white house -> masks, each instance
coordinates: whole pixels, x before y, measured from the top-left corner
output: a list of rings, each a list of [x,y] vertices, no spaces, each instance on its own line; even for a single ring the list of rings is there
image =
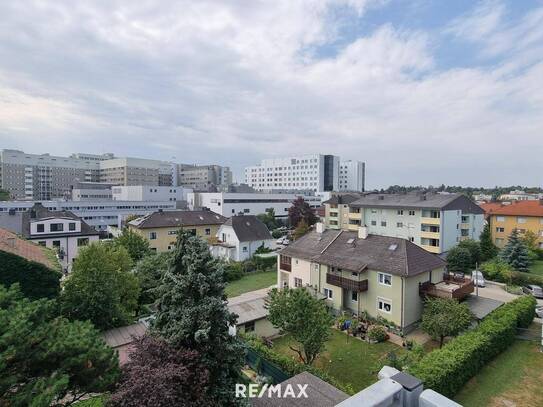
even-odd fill
[[[247,215],[248,216],[241,215],[239,216],[233,216],[220,226],[216,235],[220,242],[211,246],[211,251],[214,256],[236,261],[242,261],[251,258],[255,253],[257,249],[263,245],[267,248],[273,248],[273,239],[266,225],[255,216]]]

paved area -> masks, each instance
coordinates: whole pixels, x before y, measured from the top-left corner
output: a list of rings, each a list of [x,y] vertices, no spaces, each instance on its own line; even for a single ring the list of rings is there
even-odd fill
[[[504,290],[502,285],[487,282],[487,286],[483,288],[481,287],[478,288],[478,291],[479,296],[493,299],[504,302],[509,302],[519,297],[518,296],[507,292]],[[537,299],[538,305],[543,305],[543,299]],[[476,291],[474,291],[473,296],[478,292]]]

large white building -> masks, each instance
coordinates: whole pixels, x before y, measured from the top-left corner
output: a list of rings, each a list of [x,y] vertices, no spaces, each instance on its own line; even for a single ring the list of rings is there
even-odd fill
[[[288,209],[292,206],[292,202],[301,196],[313,208],[318,208],[321,204],[322,197],[297,194],[277,193],[228,193],[224,192],[216,193],[203,193],[195,192],[188,194],[188,205],[190,209],[206,207],[212,211],[226,217],[242,214],[249,215],[256,215],[266,213],[269,209],[273,208],[277,218],[286,218],[288,215]]]
[[[148,202],[165,201],[187,201],[187,195],[193,191],[189,188],[166,186],[158,186],[141,185],[137,186],[116,186],[112,187],[112,199],[119,201],[144,201]]]
[[[350,160],[346,161],[340,161],[339,174],[339,186],[338,191],[361,192],[365,190],[365,163],[360,161],[355,161]]]

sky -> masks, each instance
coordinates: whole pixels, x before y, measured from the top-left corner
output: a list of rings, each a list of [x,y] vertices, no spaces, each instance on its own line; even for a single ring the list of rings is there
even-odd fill
[[[8,0],[0,2],[0,148],[15,148],[31,153],[69,154],[75,152],[101,153],[169,160],[186,163],[214,163],[231,166],[237,181],[243,181],[243,168],[268,158],[310,153],[335,154],[345,159],[366,161],[368,188],[378,188],[390,185],[543,185],[543,0],[268,0],[221,1],[95,0],[91,2]]]

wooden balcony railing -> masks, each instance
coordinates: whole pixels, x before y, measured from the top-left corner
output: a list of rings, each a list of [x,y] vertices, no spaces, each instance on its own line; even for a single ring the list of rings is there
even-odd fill
[[[425,282],[419,284],[419,294],[422,296],[428,296],[461,300],[474,291],[474,284],[472,280],[468,278],[446,274],[444,274],[443,281],[437,283]]]
[[[291,272],[291,264],[287,263],[281,263],[280,261],[280,268],[281,270]]]
[[[329,273],[327,273],[326,277],[326,281],[328,284],[347,289],[352,291],[359,292],[368,291],[368,279],[360,280],[355,280],[343,277],[342,276]]]

